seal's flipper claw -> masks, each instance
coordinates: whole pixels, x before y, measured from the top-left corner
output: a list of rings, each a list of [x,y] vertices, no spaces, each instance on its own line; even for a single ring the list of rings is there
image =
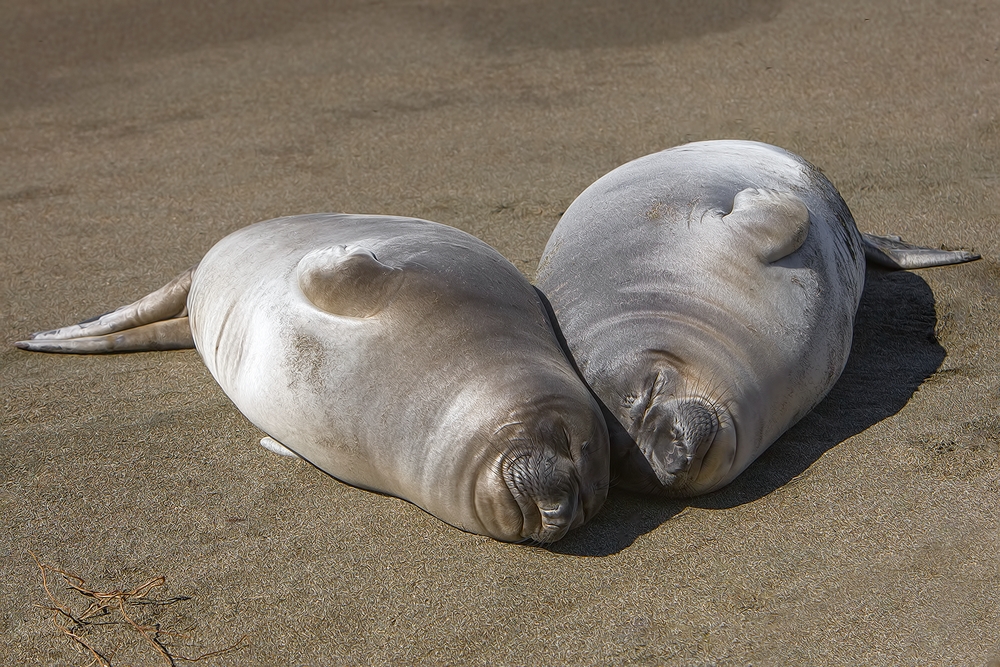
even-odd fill
[[[66,338],[54,338],[34,337],[30,340],[14,342],[15,347],[30,351],[56,353],[83,354],[117,353],[124,352],[187,349],[195,347],[188,317],[179,317],[107,334]]]
[[[283,456],[299,458],[298,454],[292,450],[286,447],[273,438],[266,436],[260,440],[260,445],[266,449],[276,454]]]
[[[980,255],[963,250],[951,251],[924,247],[904,242],[897,236],[881,236],[863,233],[862,236],[866,258],[874,264],[893,269],[913,269],[962,263],[978,260]]]

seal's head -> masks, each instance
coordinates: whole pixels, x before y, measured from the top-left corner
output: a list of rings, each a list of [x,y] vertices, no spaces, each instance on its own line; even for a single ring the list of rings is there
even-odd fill
[[[571,530],[591,519],[603,504],[607,494],[609,473],[608,440],[607,429],[595,403],[591,411],[553,396],[545,405],[534,405],[522,415],[514,414],[490,435],[493,463],[484,469],[478,480],[475,491],[475,506],[478,517],[494,537],[511,542],[530,541],[542,544],[555,542]]]
[[[640,390],[633,393],[631,402],[625,408],[619,428],[611,427],[619,468],[629,468],[625,478],[643,480],[634,490],[678,497],[693,496],[713,490],[729,481],[729,474],[736,455],[736,432],[732,417],[724,401],[716,397],[720,391],[698,391],[673,367],[658,364]]]

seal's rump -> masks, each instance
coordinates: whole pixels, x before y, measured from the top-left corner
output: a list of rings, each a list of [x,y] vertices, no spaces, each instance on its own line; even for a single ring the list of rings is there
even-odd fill
[[[22,349],[41,352],[85,354],[182,349],[195,348],[187,314],[187,299],[195,267],[191,267],[163,287],[136,301],[101,316],[59,329],[32,334],[29,340],[16,342],[15,346]]]

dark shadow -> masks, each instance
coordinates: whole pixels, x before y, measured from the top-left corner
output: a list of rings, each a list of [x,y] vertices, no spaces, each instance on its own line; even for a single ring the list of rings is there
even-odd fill
[[[641,535],[655,529],[687,506],[715,509],[730,508],[761,498],[793,480],[828,450],[899,411],[921,385],[941,364],[946,354],[935,338],[936,316],[933,294],[926,282],[915,273],[869,268],[866,275],[866,285],[856,317],[851,355],[840,379],[824,400],[773,445],[736,480],[718,492],[697,498],[674,501],[636,496],[612,490],[604,510],[593,521],[550,547],[553,552],[585,556],[607,556],[630,546]]]
[[[544,547],[550,552],[569,555],[599,557],[618,553],[632,545],[637,538],[654,530],[665,523],[688,505],[687,501],[637,495],[612,489],[605,504],[596,517],[582,527],[570,532],[558,542]]]
[[[830,393],[817,407],[790,430],[729,486],[713,494],[691,501],[689,505],[706,508],[728,508],[752,501],[770,493],[800,475],[827,450],[901,410],[924,381],[933,374],[947,355],[934,336],[937,321],[933,295],[927,283],[915,273],[869,268],[866,275],[866,284],[855,324],[851,356],[841,377]]]
[[[492,49],[537,48],[558,50],[571,49],[591,49],[655,44],[735,29],[749,22],[772,20],[779,12],[785,0],[619,0],[613,3],[602,0],[569,0],[502,2],[479,0],[439,10],[442,17],[455,10],[461,11],[463,32],[469,41],[484,42]]]

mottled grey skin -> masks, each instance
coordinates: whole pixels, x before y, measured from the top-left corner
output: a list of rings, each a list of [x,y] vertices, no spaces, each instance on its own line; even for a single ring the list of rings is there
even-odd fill
[[[550,300],[565,339],[583,377],[604,405],[612,439],[612,475],[618,485],[635,491],[688,497],[718,489],[732,480],[827,394],[842,372],[850,351],[854,317],[863,290],[866,254],[886,265],[907,267],[975,260],[973,255],[921,249],[890,239],[862,239],[848,208],[831,183],[813,165],[779,148],[754,142],[718,141],[685,145],[638,159],[602,176],[572,203],[554,230],[538,267],[537,284]]]
[[[456,229],[416,219],[326,214],[276,219],[238,230],[215,245],[197,267],[146,298],[94,321],[34,336],[18,346],[39,351],[82,352],[146,349],[155,338],[159,349],[194,344],[214,378],[241,411],[274,440],[263,444],[280,452],[282,445],[344,482],[407,499],[455,527],[507,541],[553,542],[594,516],[607,496],[609,459],[607,430],[599,407],[564,356],[537,292],[514,267],[486,244]],[[159,327],[174,337],[148,334]]]

